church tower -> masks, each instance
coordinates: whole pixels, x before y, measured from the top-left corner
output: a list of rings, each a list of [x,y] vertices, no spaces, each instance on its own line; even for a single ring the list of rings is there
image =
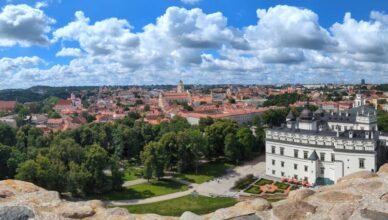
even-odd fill
[[[362,95],[363,94],[358,93],[357,95],[356,93],[356,98],[355,98],[353,106],[354,108],[359,107],[365,105],[365,100]]]
[[[183,93],[185,91],[183,82],[184,81],[180,80],[177,87],[177,93]]]

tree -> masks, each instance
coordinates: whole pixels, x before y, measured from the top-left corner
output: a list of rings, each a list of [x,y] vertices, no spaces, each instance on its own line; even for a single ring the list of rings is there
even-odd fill
[[[235,161],[237,165],[238,162],[241,157],[241,149],[236,139],[236,135],[234,133],[230,133],[225,136],[224,146],[224,153],[227,158],[231,161]]]
[[[87,192],[99,192],[111,189],[110,188],[108,182],[109,181],[107,177],[104,173],[104,171],[110,164],[110,159],[107,152],[103,148],[96,144],[90,146],[86,149],[85,156],[85,160],[83,164],[87,170],[91,173],[91,177],[87,184]]]
[[[144,168],[143,172],[146,179],[149,180],[152,176],[155,177],[159,179],[164,176],[164,169],[166,165],[166,153],[162,145],[158,142],[151,142],[145,146],[143,151],[141,154],[141,160],[144,166]]]
[[[5,124],[0,124],[0,143],[6,145],[10,146],[14,146],[16,142],[15,135],[15,130],[11,127]]]
[[[214,119],[210,117],[205,117],[207,118],[200,118],[199,123],[199,129],[200,127],[201,131],[204,131],[206,127],[207,127],[213,124],[214,123]]]
[[[207,145],[206,139],[204,137],[201,131],[199,130],[194,129],[190,129],[186,131],[186,133],[189,139],[189,142],[187,146],[191,153],[193,157],[192,159],[194,162],[195,169],[195,173],[199,172],[198,171],[199,160],[204,156],[206,155]]]
[[[238,144],[241,148],[241,154],[242,158],[240,159],[247,159],[251,157],[253,149],[254,141],[255,140],[251,130],[249,128],[245,127],[240,127],[237,131],[236,137],[237,137]]]
[[[29,160],[21,164],[17,170],[16,178],[21,180],[33,182],[42,187],[52,190],[56,190],[62,192],[65,190],[66,184],[66,174],[64,165],[59,161],[50,161],[50,159],[42,155],[38,155],[38,157],[34,160]]]
[[[212,157],[220,156],[224,154],[224,148],[225,138],[227,134],[231,133],[235,133],[238,127],[237,123],[235,121],[227,120],[217,120],[215,123],[205,129],[205,136],[207,140],[208,144],[207,157],[211,158]]]
[[[0,179],[10,178],[9,177],[9,172],[8,168],[7,163],[11,155],[11,151],[12,151],[11,147],[3,145],[0,145]]]
[[[67,176],[67,190],[72,193],[76,195],[81,194],[86,191],[88,186],[87,183],[91,181],[92,175],[83,165],[80,165],[72,161],[71,161],[69,165],[69,170]]]
[[[270,127],[276,126],[280,126],[281,124],[285,122],[287,114],[288,114],[289,110],[290,109],[284,108],[286,109],[280,109],[274,110],[272,109],[263,113],[262,116],[262,122]]]
[[[379,130],[384,132],[388,132],[388,114],[383,113],[378,116],[378,128]]]

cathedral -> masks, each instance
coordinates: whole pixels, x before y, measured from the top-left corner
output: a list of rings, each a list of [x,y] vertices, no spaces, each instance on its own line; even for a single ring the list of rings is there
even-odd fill
[[[342,177],[357,171],[366,170],[374,172],[382,164],[386,161],[388,135],[378,131],[377,122],[377,114],[375,109],[364,105],[365,101],[362,95],[358,94],[355,99],[353,108],[342,112],[324,112],[321,108],[314,112],[310,111],[308,108],[304,108],[299,117],[295,117],[291,111],[287,116],[286,123],[280,127],[271,128],[266,130],[266,175],[274,177],[292,179],[300,181],[308,182],[312,185],[321,185],[332,184]]]

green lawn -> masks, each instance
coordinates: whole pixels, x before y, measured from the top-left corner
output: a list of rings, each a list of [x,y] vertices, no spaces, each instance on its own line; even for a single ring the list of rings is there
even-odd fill
[[[124,181],[130,181],[142,178],[141,173],[142,171],[140,167],[130,167],[129,169],[125,170],[123,178]]]
[[[245,191],[245,192],[254,194],[258,194],[262,193],[262,192],[259,187],[260,186],[254,185],[252,186]]]
[[[274,183],[273,182],[272,180],[268,180],[268,179],[261,178],[260,180],[255,183],[255,185],[259,185],[260,186],[270,184]]]
[[[177,177],[191,182],[199,184],[213,179],[222,175],[225,174],[226,170],[234,168],[234,165],[228,163],[220,162],[213,162],[201,165],[198,169],[198,173],[193,172],[184,174],[178,174]]]
[[[147,213],[152,213],[167,216],[178,216],[182,215],[186,211],[190,211],[199,215],[206,214],[214,211],[218,209],[232,206],[237,203],[237,200],[230,198],[214,198],[202,196],[193,196],[189,195],[182,197],[166,201],[154,203],[140,205],[122,206],[123,208],[127,208],[130,213],[140,214]]]
[[[186,185],[170,180],[162,180],[158,181],[152,181],[149,183],[145,183],[132,186],[125,188],[121,191],[114,191],[102,194],[97,194],[89,197],[94,199],[107,200],[122,200],[137,199],[141,199],[164,195],[173,193],[187,190],[189,187]]]
[[[288,189],[290,185],[286,183],[280,182],[276,182],[275,184],[278,188],[279,189],[284,190]]]

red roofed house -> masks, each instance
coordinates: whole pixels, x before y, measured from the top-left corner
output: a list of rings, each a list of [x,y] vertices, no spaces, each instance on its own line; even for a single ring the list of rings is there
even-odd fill
[[[53,109],[58,112],[65,110],[75,109],[73,104],[72,100],[66,100],[62,99],[58,101],[56,105],[55,105]]]
[[[0,112],[13,112],[17,104],[17,102],[15,101],[0,101]]]

